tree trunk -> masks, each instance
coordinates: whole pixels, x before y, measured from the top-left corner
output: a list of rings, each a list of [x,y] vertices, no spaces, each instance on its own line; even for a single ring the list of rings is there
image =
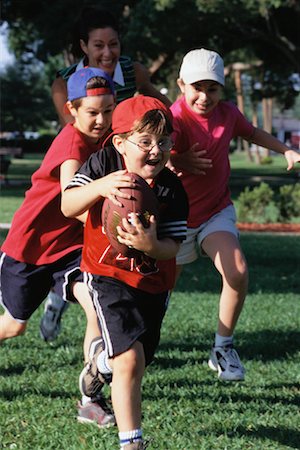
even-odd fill
[[[241,77],[241,70],[237,68],[234,68],[234,77],[236,90],[237,100],[237,105],[242,114],[244,114],[244,104],[243,93]],[[243,140],[242,142],[244,151],[246,152],[248,160],[253,162],[253,158],[250,151],[249,145],[247,141]]]
[[[257,129],[258,125],[258,119],[257,108],[257,104],[258,103],[254,102],[252,104],[252,123]],[[257,164],[261,164],[261,160],[260,147],[256,144],[252,144],[254,147],[254,155],[255,161]]]
[[[272,134],[272,117],[273,99],[271,98],[264,98],[262,99],[263,119],[263,127],[265,131],[271,134]],[[264,152],[265,157],[269,157],[270,155],[270,151],[269,149],[265,149],[265,154]]]

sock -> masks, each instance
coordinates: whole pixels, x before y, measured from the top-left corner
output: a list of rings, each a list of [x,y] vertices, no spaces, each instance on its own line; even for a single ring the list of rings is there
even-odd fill
[[[132,430],[125,432],[119,432],[120,448],[120,450],[121,450],[125,447],[124,446],[133,442],[143,441],[142,440],[142,430],[140,429],[134,429],[136,430]]]
[[[223,347],[234,344],[233,343],[233,335],[229,336],[222,336],[217,333],[215,335],[215,342],[214,346],[217,347]]]
[[[107,352],[105,350],[101,352],[97,359],[97,366],[100,373],[105,374],[111,374],[112,372],[112,370],[109,364],[109,360]]]
[[[87,396],[83,395],[81,401],[82,406],[84,406],[88,403],[91,402],[91,398]]]

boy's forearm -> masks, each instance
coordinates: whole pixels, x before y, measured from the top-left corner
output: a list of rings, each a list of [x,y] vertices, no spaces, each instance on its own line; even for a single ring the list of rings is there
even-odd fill
[[[67,217],[71,218],[75,218],[85,213],[97,201],[101,198],[101,196],[92,185],[92,183],[88,183],[90,184],[84,186],[71,188],[66,190],[62,193],[61,206],[62,213]]]

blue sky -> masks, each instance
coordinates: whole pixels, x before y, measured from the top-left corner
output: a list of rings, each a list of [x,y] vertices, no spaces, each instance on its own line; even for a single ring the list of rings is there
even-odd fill
[[[7,31],[6,26],[4,23],[0,28],[0,69],[2,69],[8,64],[12,62],[13,62],[14,58],[12,54],[8,52],[7,43]]]

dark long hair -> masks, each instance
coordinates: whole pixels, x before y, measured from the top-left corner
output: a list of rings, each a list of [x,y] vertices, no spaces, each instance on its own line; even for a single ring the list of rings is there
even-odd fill
[[[89,38],[89,34],[92,30],[100,28],[112,28],[119,36],[119,25],[118,21],[114,15],[110,11],[93,6],[87,6],[81,11],[80,15],[76,21],[73,28],[71,50],[72,54],[76,57],[81,58],[84,54],[80,46],[80,41],[81,39],[87,44]]]

